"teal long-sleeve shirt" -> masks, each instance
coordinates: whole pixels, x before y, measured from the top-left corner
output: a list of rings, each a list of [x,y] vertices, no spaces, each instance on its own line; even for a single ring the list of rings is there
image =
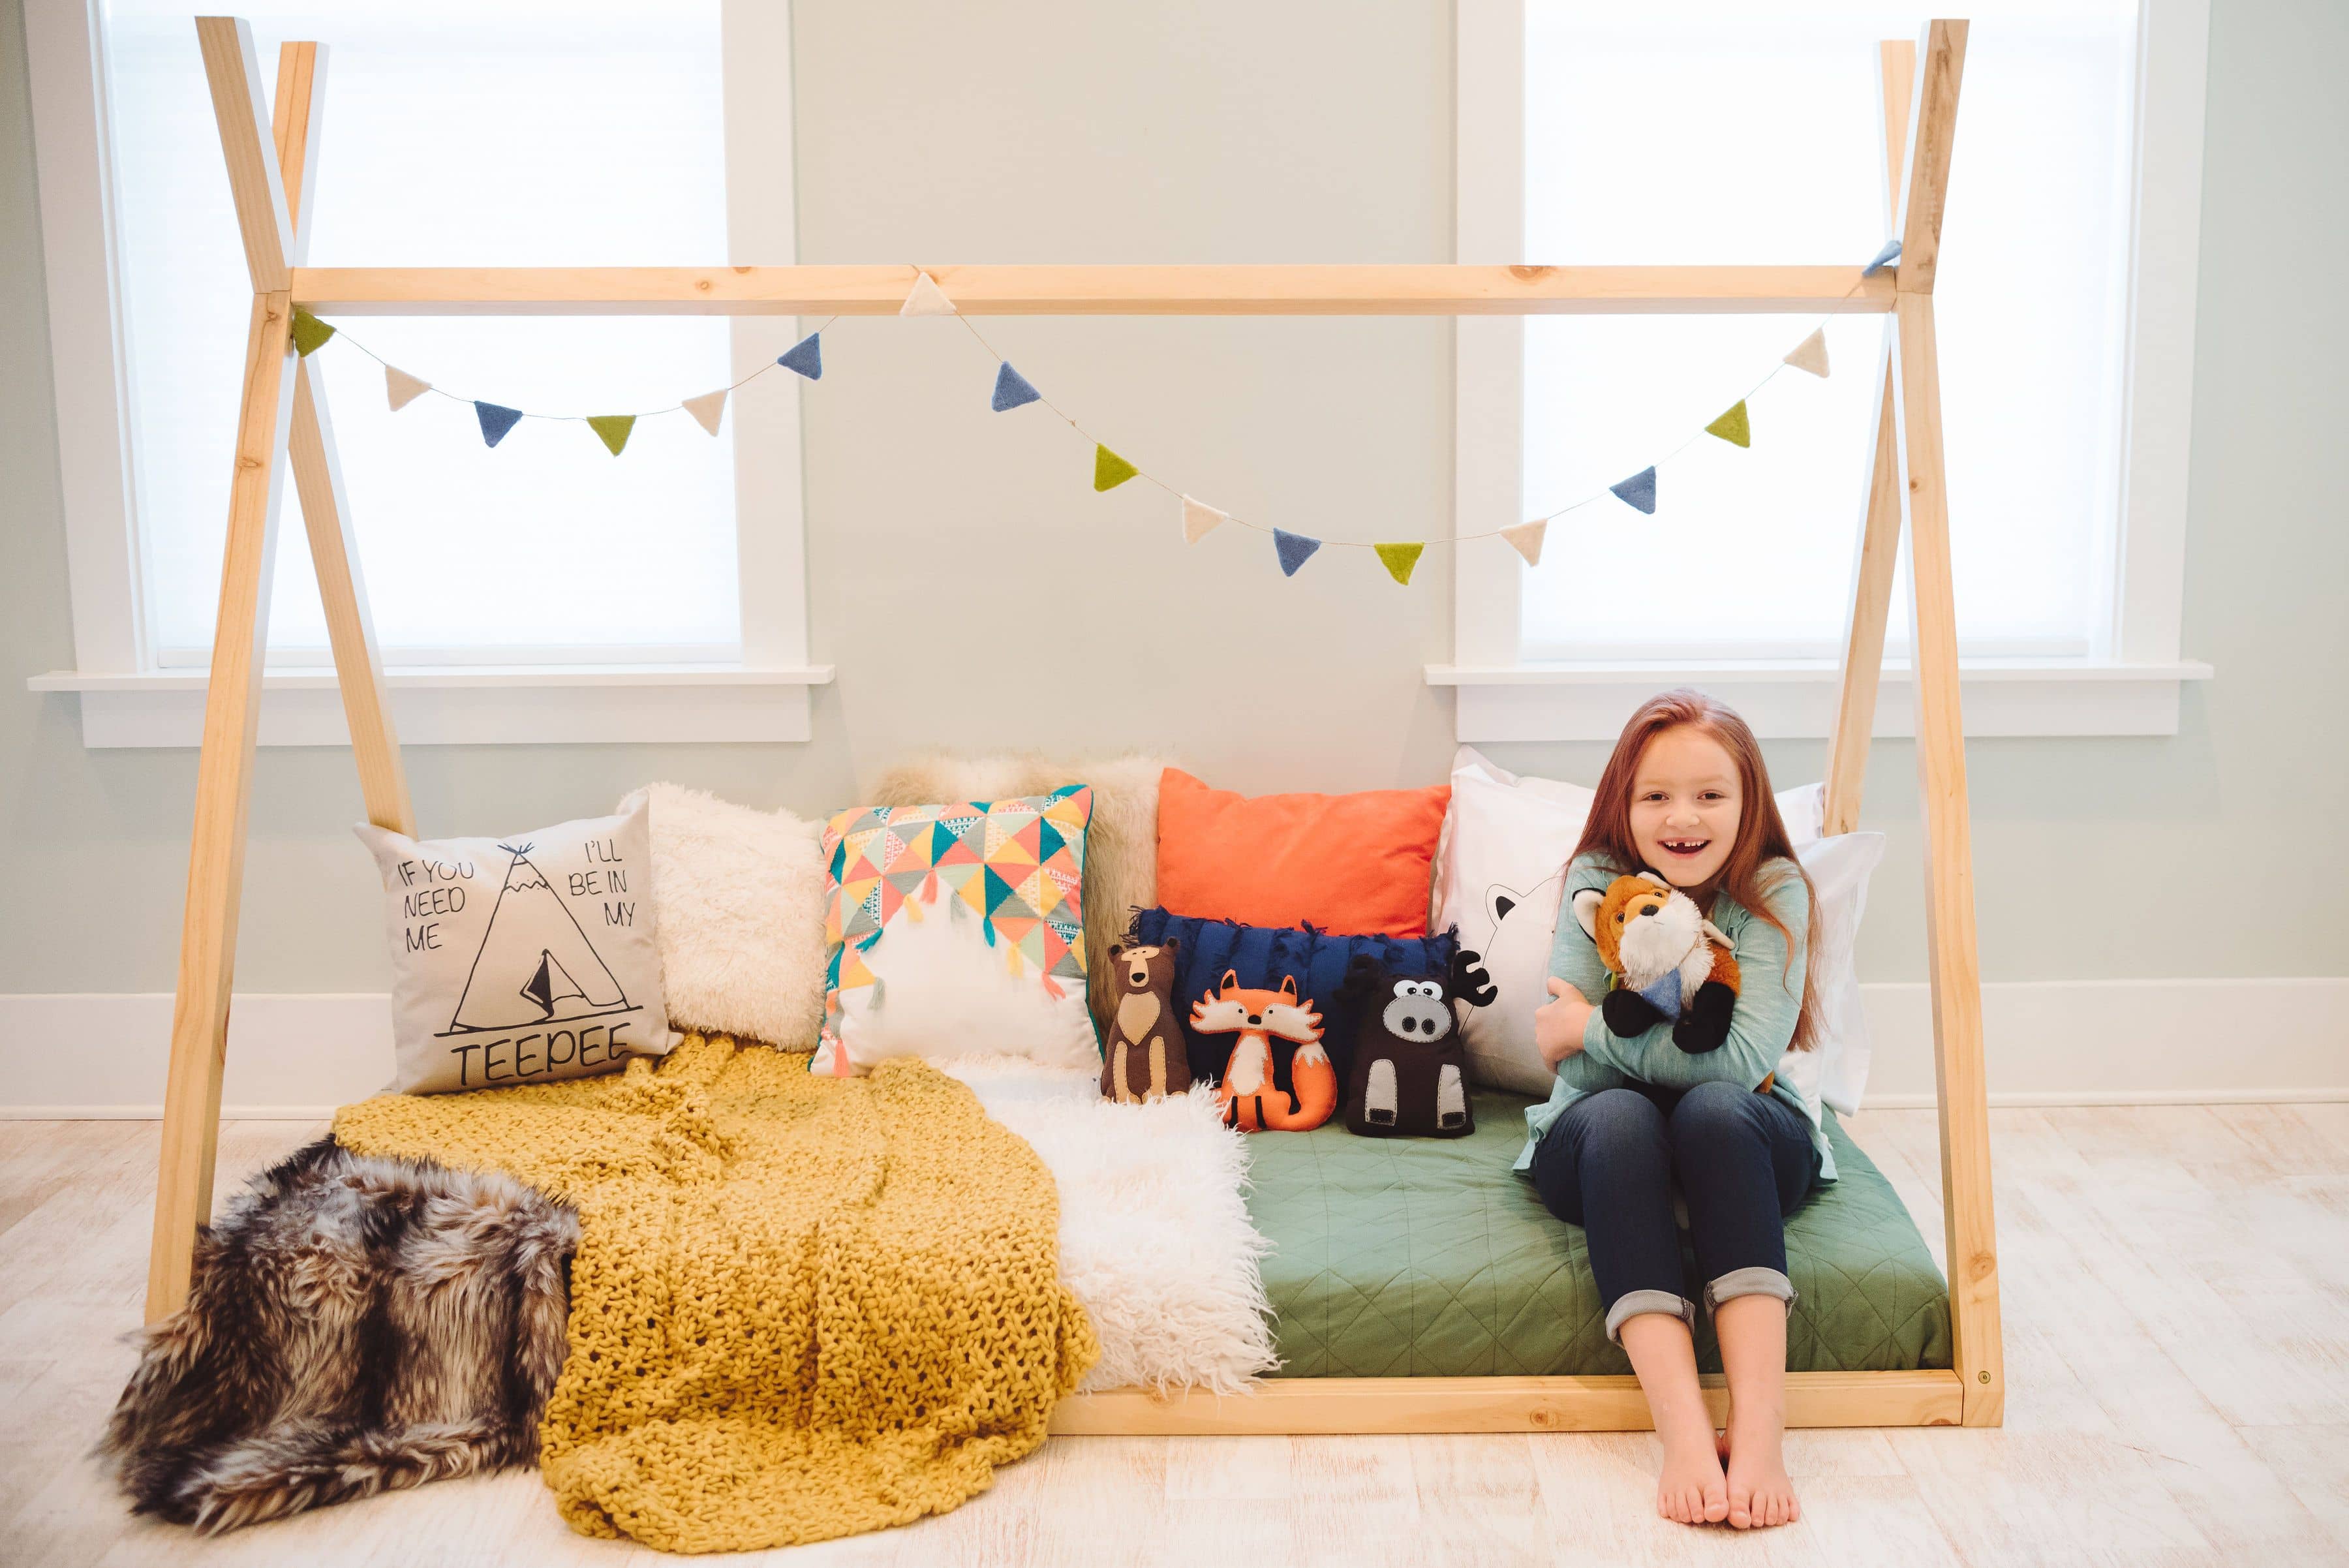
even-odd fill
[[[1798,868],[1782,858],[1763,867],[1768,909],[1796,937],[1791,947],[1776,928],[1725,894],[1717,897],[1709,916],[1730,942],[1740,970],[1740,989],[1725,1042],[1714,1051],[1693,1054],[1679,1049],[1669,1023],[1660,1023],[1630,1039],[1616,1036],[1595,1008],[1585,1029],[1583,1051],[1559,1063],[1549,1100],[1526,1110],[1530,1136],[1515,1168],[1528,1168],[1535,1145],[1563,1111],[1581,1096],[1637,1082],[1681,1090],[1720,1079],[1753,1086],[1775,1071],[1779,1077],[1771,1093],[1804,1115],[1821,1161],[1821,1180],[1834,1180],[1837,1174],[1816,1096],[1798,1086],[1816,1074],[1781,1069],[1797,1023],[1806,977],[1808,895]],[[1608,971],[1571,907],[1577,891],[1605,888],[1620,872],[1588,855],[1571,861],[1565,878],[1548,973],[1570,983],[1594,1004],[1606,993]]]

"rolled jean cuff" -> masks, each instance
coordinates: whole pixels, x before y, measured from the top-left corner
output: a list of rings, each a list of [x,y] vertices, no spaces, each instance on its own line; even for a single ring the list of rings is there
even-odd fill
[[[1779,1270],[1760,1266],[1734,1269],[1706,1284],[1704,1294],[1706,1310],[1709,1314],[1716,1311],[1721,1303],[1744,1295],[1768,1295],[1779,1300],[1790,1309],[1799,1298],[1788,1277]]]
[[[1660,1313],[1676,1316],[1693,1333],[1696,1321],[1696,1304],[1675,1293],[1649,1289],[1630,1291],[1614,1302],[1607,1314],[1605,1328],[1609,1341],[1619,1344],[1621,1325],[1631,1317],[1651,1313]]]

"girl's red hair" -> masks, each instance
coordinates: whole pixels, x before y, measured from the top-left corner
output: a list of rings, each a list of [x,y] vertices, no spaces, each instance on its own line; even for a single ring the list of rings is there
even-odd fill
[[[1665,730],[1692,726],[1719,743],[1734,760],[1742,799],[1735,842],[1713,888],[1777,929],[1793,950],[1797,939],[1770,909],[1767,898],[1789,873],[1804,883],[1807,909],[1803,943],[1807,952],[1817,921],[1816,895],[1798,862],[1771,788],[1760,747],[1748,725],[1733,710],[1694,690],[1682,689],[1659,694],[1644,702],[1627,722],[1596,787],[1596,796],[1575,854],[1593,856],[1623,875],[1647,870],[1629,822],[1638,765],[1650,742]],[[1808,963],[1793,1046],[1801,1050],[1813,1044],[1816,1005],[1813,966]]]

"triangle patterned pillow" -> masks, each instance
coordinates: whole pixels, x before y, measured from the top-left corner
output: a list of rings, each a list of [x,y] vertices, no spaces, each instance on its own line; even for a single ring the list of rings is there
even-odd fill
[[[1012,1054],[1059,1066],[1099,1066],[1099,1044],[1087,1005],[1082,897],[1083,843],[1092,805],[1090,787],[1076,784],[1045,794],[1007,800],[852,808],[831,818],[822,841],[828,868],[825,1025],[811,1070],[842,1076],[862,1074],[887,1057]]]

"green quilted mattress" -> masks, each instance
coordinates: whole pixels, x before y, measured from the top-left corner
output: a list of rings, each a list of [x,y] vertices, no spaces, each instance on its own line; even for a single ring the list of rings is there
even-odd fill
[[[1355,1137],[1336,1121],[1310,1133],[1253,1136],[1249,1212],[1274,1249],[1263,1265],[1285,1377],[1621,1374],[1630,1371],[1621,1349],[1608,1341],[1581,1229],[1554,1219],[1540,1204],[1530,1179],[1510,1169],[1525,1137],[1524,1096],[1481,1090],[1474,1096],[1475,1133],[1459,1140]],[[1789,1322],[1789,1369],[1800,1371],[1950,1366],[1951,1332],[1945,1285],[1914,1223],[1889,1182],[1830,1116],[1829,1129],[1840,1181],[1817,1189],[1786,1223],[1790,1276],[1800,1296]],[[1698,1354],[1704,1370],[1719,1370],[1710,1323],[1700,1323]],[[1691,1257],[1687,1294],[1701,1300]]]

